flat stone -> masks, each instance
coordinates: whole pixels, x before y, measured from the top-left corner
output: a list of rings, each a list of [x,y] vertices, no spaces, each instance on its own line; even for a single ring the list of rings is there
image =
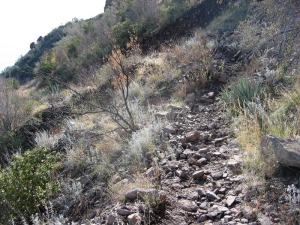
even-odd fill
[[[134,213],[127,209],[119,208],[121,209],[117,209],[117,213],[122,216],[127,216],[131,214],[132,214]]]
[[[215,172],[217,173],[213,173],[211,174],[212,178],[217,179],[221,179],[223,177],[223,173],[221,172]]]
[[[203,177],[204,176],[204,172],[202,169],[201,171],[197,171],[193,173],[192,177],[194,178],[192,179],[199,179]]]
[[[218,200],[221,198],[214,193],[214,192],[209,191],[205,193],[207,194],[206,195],[208,199],[213,200]]]
[[[230,210],[226,207],[219,205],[213,205],[211,208],[211,209],[219,212],[223,212],[223,213],[228,211]]]
[[[278,172],[280,165],[281,164],[287,167],[293,167],[300,168],[300,146],[299,141],[295,140],[285,139],[281,139],[271,135],[267,135],[269,136],[263,136],[261,139],[260,148],[262,157],[267,164],[268,166],[268,170],[266,171],[268,176],[271,176]]]
[[[205,158],[199,158],[201,159],[197,160],[196,165],[200,167],[201,166],[206,165],[208,160]]]
[[[182,199],[180,200],[179,201],[180,206],[184,211],[191,212],[196,212],[198,209],[198,207],[196,203],[195,202],[183,199]]]
[[[236,197],[234,196],[228,196],[226,200],[226,204],[228,207],[232,206],[236,199]]]

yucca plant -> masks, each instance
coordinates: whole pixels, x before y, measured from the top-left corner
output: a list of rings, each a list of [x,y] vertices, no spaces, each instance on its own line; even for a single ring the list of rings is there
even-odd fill
[[[224,102],[228,108],[229,111],[235,115],[239,115],[243,110],[249,106],[254,105],[251,103],[258,102],[259,102],[262,96],[262,92],[263,90],[262,85],[259,84],[254,81],[251,80],[246,78],[242,78],[237,81],[233,83],[222,91],[221,96],[221,98]]]

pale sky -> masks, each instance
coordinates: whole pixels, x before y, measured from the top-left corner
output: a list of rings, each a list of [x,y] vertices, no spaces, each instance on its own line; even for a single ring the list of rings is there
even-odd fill
[[[36,42],[39,36],[44,36],[57,27],[66,23],[74,18],[83,19],[87,19],[95,16],[103,12],[105,3],[106,0],[53,0],[49,1],[39,0],[0,0],[0,28],[1,32],[0,37],[0,72],[8,66],[12,66],[21,55],[25,55],[29,50],[30,42]]]

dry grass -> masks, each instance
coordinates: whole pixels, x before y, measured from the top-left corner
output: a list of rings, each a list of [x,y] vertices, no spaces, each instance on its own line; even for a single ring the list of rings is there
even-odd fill
[[[212,74],[211,66],[213,61],[212,51],[214,47],[210,44],[212,43],[207,41],[205,34],[202,30],[198,30],[193,37],[178,44],[171,48],[168,52],[168,58],[173,64],[177,66],[181,74],[186,75],[188,83],[186,84],[189,88],[194,90],[187,92],[200,92],[210,79],[214,77],[214,74]],[[180,70],[178,66],[178,65],[180,65]]]
[[[248,176],[247,175],[248,184],[253,185],[264,184],[265,180],[265,173],[266,165],[261,157],[260,150],[260,138],[262,134],[261,128],[258,120],[257,116],[252,116],[245,113],[244,115],[240,115],[235,126],[237,137],[238,144],[245,150],[244,154],[243,161],[244,170]]]
[[[62,136],[62,134],[61,133],[55,134],[50,134],[49,132],[45,131],[44,132],[38,133],[36,134],[35,141],[37,146],[40,147],[45,147],[49,149],[52,149],[58,141]]]

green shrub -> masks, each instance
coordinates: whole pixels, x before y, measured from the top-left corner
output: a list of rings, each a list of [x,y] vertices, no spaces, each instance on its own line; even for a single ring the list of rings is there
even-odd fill
[[[17,79],[13,78],[7,78],[6,80],[7,84],[13,88],[15,90],[19,89],[20,85],[20,83]]]
[[[257,101],[262,97],[262,93],[263,89],[262,86],[253,81],[246,78],[242,78],[237,81],[233,83],[222,91],[221,96],[221,98],[225,103],[231,112],[239,114],[240,111],[252,104],[249,104]]]
[[[5,220],[15,217],[23,216],[27,216],[35,212],[41,206],[45,204],[49,197],[58,191],[59,185],[53,178],[55,165],[59,160],[59,155],[55,153],[51,152],[44,148],[38,148],[31,151],[26,152],[23,156],[15,155],[10,166],[4,169],[0,170],[0,203],[7,205],[8,214],[4,218],[0,218],[0,222],[5,222]]]

